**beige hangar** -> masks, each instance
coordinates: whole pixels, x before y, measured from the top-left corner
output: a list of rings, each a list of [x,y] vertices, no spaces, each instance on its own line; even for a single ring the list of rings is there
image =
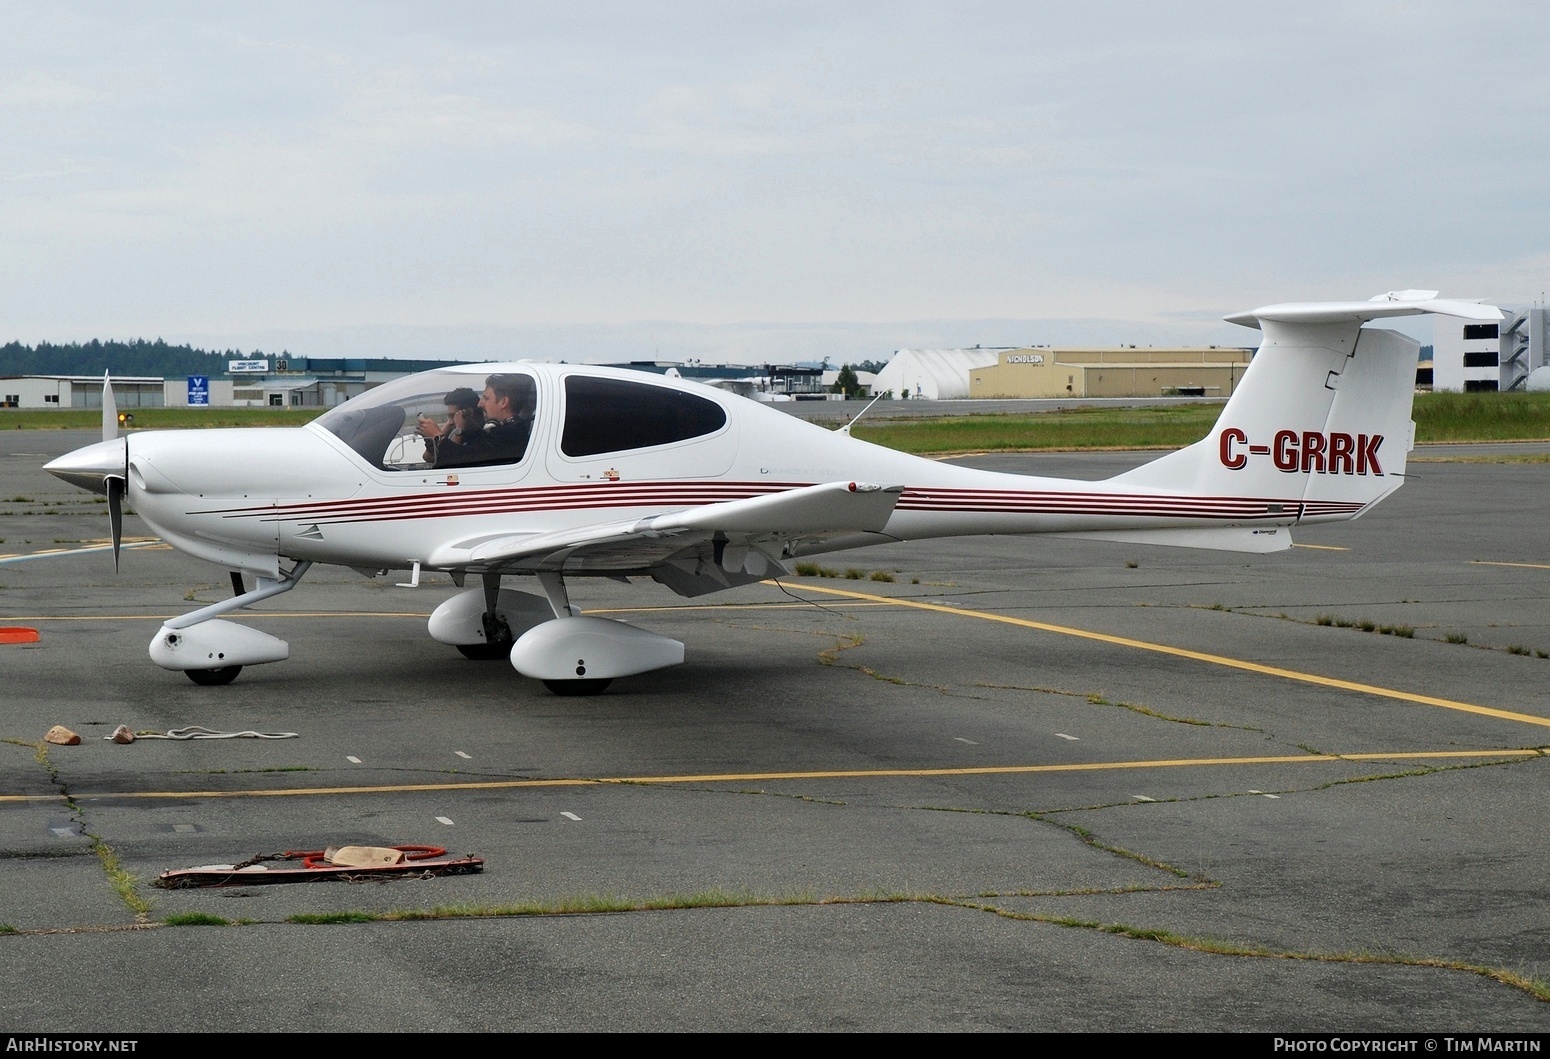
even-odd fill
[[[1203,348],[1023,348],[1002,350],[995,365],[970,369],[969,398],[1147,397],[1184,395],[1226,398],[1234,391],[1254,351],[1231,347]]]

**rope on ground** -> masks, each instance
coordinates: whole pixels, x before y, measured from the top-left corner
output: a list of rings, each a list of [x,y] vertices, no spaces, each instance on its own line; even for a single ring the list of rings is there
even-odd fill
[[[182,728],[170,730],[164,733],[148,732],[135,732],[135,739],[166,739],[173,740],[242,738],[275,739],[299,738],[299,734],[291,732],[266,733],[255,731],[218,732],[198,725],[193,725]]]

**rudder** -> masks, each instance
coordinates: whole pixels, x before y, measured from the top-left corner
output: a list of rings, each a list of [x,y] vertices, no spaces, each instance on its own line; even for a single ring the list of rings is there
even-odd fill
[[[1434,292],[1404,291],[1361,302],[1276,305],[1227,319],[1263,329],[1262,344],[1207,438],[1111,480],[1126,487],[1214,496],[1259,497],[1296,506],[1287,512],[1289,524],[1352,519],[1402,485],[1407,455],[1413,443],[1412,404],[1419,344],[1392,330],[1361,326],[1373,318],[1431,312],[1473,319],[1501,319],[1499,309],[1475,303],[1437,300]]]

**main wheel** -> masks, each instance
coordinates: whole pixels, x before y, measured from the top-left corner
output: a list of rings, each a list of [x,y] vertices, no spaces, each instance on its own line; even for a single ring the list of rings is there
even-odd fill
[[[586,696],[599,694],[609,686],[612,678],[594,679],[544,680],[544,685],[555,694],[563,696]]]
[[[515,639],[505,619],[496,613],[486,613],[481,617],[485,641],[478,643],[457,645],[457,649],[467,658],[475,660],[495,660],[509,658],[514,645]]]
[[[239,675],[243,667],[238,665],[209,669],[195,669],[185,670],[186,676],[195,683],[202,686],[216,686],[229,684]]]
[[[456,645],[458,651],[467,658],[475,660],[499,660],[509,658],[514,641],[506,640],[500,641]]]

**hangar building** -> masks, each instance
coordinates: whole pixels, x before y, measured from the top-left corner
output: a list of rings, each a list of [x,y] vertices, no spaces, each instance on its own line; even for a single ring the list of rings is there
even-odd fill
[[[0,408],[55,409],[101,408],[101,376],[44,375],[0,376]],[[173,403],[167,399],[167,387],[161,377],[114,376],[113,380],[116,402],[120,408],[159,407]]]
[[[996,364],[999,350],[978,348],[948,350],[898,349],[882,371],[877,373],[873,393],[891,392],[896,398],[943,399],[965,398],[970,396],[970,375],[973,370]]]
[[[1233,347],[1183,348],[1138,348],[1129,346],[1112,348],[1021,348],[996,351],[994,362],[970,371],[967,396],[978,399],[1012,398],[1204,396],[1225,398],[1232,394],[1252,356],[1253,350]]]

